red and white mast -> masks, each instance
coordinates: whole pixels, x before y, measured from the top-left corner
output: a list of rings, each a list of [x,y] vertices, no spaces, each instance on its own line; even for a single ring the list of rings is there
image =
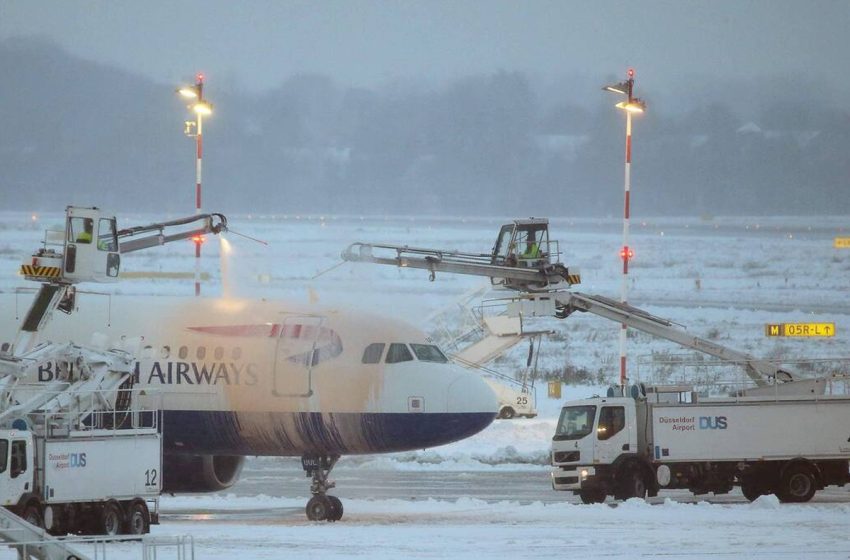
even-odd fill
[[[196,214],[200,214],[202,209],[202,176],[203,142],[203,113],[196,110],[196,179],[195,199]],[[201,249],[204,239],[201,235],[194,238],[195,250],[195,267],[194,272],[195,296],[200,296],[201,290],[201,276],[200,269]],[[197,74],[196,88],[198,95],[198,103],[203,103],[203,74]]]
[[[189,107],[194,113],[196,118],[194,122],[186,121],[185,135],[194,136],[196,141],[196,171],[195,194],[195,204],[196,214],[200,214],[202,210],[202,170],[203,148],[203,117],[212,113],[212,105],[203,98],[204,75],[199,73],[196,77],[196,83],[192,86],[181,87],[177,90],[182,96],[196,100]],[[200,235],[193,238],[195,246],[195,269],[194,273],[195,287],[195,295],[199,297],[201,289],[200,285],[201,277],[200,263],[201,247],[205,239]]]
[[[626,132],[625,155],[624,186],[623,244],[620,253],[623,263],[623,269],[621,291],[621,303],[627,303],[628,287],[628,264],[633,255],[633,251],[629,246],[630,206],[630,181],[632,125],[632,113],[642,113],[646,108],[645,103],[637,98],[633,97],[634,77],[634,70],[630,68],[626,81],[606,86],[602,89],[627,96],[627,101],[621,102],[615,106],[626,111]],[[627,383],[627,360],[626,356],[627,334],[627,325],[622,323],[619,340],[620,358],[620,385],[623,389]]]

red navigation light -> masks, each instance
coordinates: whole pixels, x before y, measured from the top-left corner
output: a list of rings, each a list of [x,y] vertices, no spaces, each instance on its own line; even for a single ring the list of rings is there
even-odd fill
[[[634,74],[635,72],[633,68],[629,68],[628,71],[628,75],[630,78],[634,77]]]
[[[629,260],[633,258],[634,254],[633,250],[626,246],[621,249],[620,254],[621,258],[625,260]]]
[[[196,244],[201,244],[205,242],[205,237],[201,235],[196,235],[191,237],[191,240]]]
[[[198,73],[196,77],[198,82],[203,82],[204,78],[204,76],[202,73]]]

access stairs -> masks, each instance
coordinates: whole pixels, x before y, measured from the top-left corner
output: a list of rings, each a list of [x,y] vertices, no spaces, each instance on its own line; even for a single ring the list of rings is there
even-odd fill
[[[52,536],[45,530],[29,523],[23,519],[4,508],[0,507],[0,541],[7,543],[11,547],[17,549],[19,558],[26,559],[49,560],[69,560],[73,559],[88,560],[88,556],[84,555],[69,544],[58,538]]]

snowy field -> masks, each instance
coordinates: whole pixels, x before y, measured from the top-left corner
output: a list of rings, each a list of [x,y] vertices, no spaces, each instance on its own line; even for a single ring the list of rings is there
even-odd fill
[[[154,535],[192,535],[199,558],[345,558],[428,558],[531,557],[555,554],[589,558],[738,558],[850,558],[850,490],[834,488],[809,505],[780,504],[772,495],[747,504],[737,490],[726,499],[691,500],[686,494],[664,495],[655,501],[585,506],[546,487],[547,451],[561,401],[547,400],[545,383],[537,388],[539,417],[531,420],[497,421],[485,431],[465,441],[430,450],[384,456],[344,458],[334,472],[346,510],[342,523],[313,525],[302,516],[309,481],[302,477],[287,484],[302,490],[288,495],[246,495],[242,488],[255,488],[266,465],[282,465],[292,471],[290,458],[250,460],[245,479],[221,495],[163,498],[164,523],[154,529]],[[850,358],[850,251],[833,248],[834,236],[850,236],[850,217],[670,218],[633,222],[630,303],[685,326],[690,332],[757,355],[782,360]],[[229,233],[229,253],[212,237],[204,245],[205,294],[305,301],[377,311],[435,330],[434,314],[456,307],[463,296],[488,284],[484,279],[443,274],[430,283],[426,272],[368,265],[340,264],[339,253],[352,241],[381,242],[489,253],[503,219],[282,216],[229,216],[232,230],[268,241],[268,247]],[[556,331],[541,347],[539,372],[582,372],[588,384],[564,387],[564,400],[596,394],[617,377],[619,325],[583,313],[561,320],[540,320],[531,327]],[[621,228],[619,220],[552,219],[550,236],[561,241],[562,261],[582,270],[581,292],[615,297],[619,296]],[[32,215],[0,212],[0,291],[7,292],[25,284],[14,272],[38,244],[46,226],[61,225],[62,215]],[[687,376],[697,368],[672,368],[663,362],[685,351],[672,344],[630,330],[629,351],[632,377]],[[187,241],[124,257],[125,272],[192,272],[192,246]],[[412,474],[446,477],[456,496],[413,500],[385,490],[381,480]],[[192,295],[191,281],[143,279],[92,288],[117,294]],[[781,322],[835,322],[837,336],[823,339],[765,338],[764,324]],[[476,480],[476,473],[497,473],[491,498],[483,499],[463,482]],[[527,347],[517,347],[493,367],[512,375],[524,365]],[[365,496],[347,492],[344,480],[354,475],[375,481]],[[540,496],[512,493],[511,480],[540,480]],[[118,216],[121,228],[161,220],[168,216]]]

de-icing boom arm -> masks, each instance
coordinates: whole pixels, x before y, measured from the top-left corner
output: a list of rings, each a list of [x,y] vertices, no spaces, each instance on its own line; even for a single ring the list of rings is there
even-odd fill
[[[186,239],[205,234],[217,234],[227,230],[227,219],[223,214],[217,213],[201,214],[163,222],[123,229],[116,232],[120,243],[118,251],[122,254],[161,245],[174,241]],[[195,223],[196,222],[203,222],[201,227],[168,235],[163,232],[167,229]],[[159,232],[155,234],[136,239],[122,240],[140,234],[148,233],[151,232]]]

